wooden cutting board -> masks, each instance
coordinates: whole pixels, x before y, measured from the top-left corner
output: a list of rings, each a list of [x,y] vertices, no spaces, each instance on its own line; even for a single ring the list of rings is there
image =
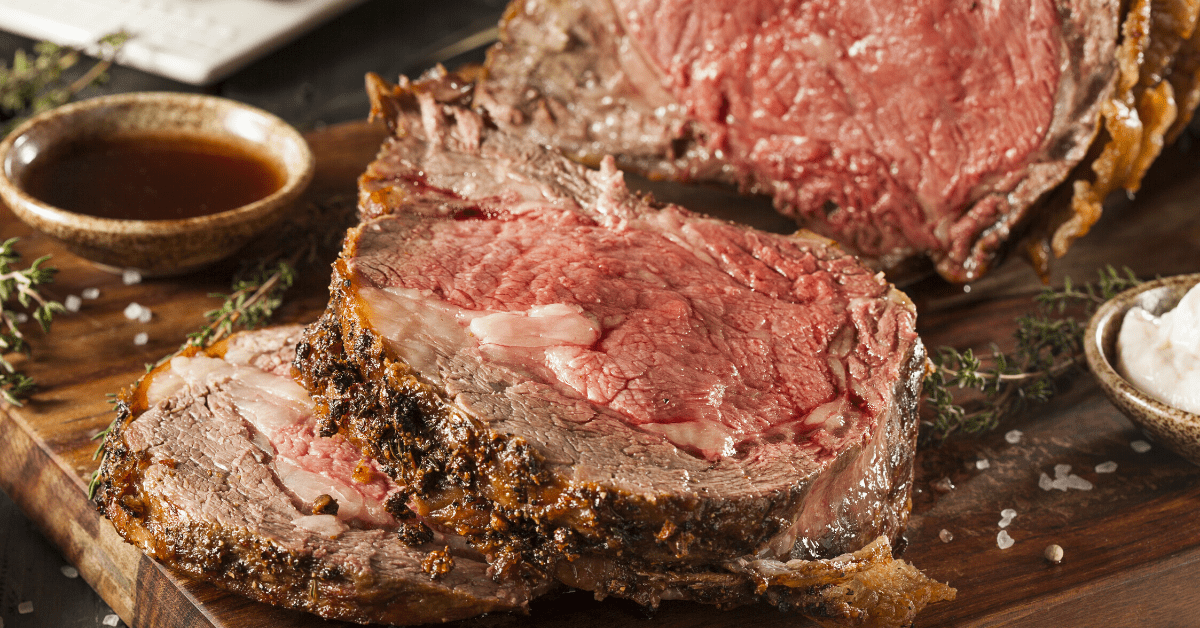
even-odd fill
[[[1189,624],[1200,604],[1200,470],[1159,446],[1136,454],[1128,443],[1144,437],[1104,397],[1086,374],[1052,402],[982,437],[961,437],[920,451],[906,559],[958,589],[958,601],[927,608],[919,626],[1169,626]],[[0,216],[0,237],[21,236],[18,248],[27,260],[49,252],[60,271],[52,290],[59,299],[99,287],[100,298],[85,301],[79,312],[59,316],[49,337],[32,332],[33,355],[20,364],[42,387],[25,405],[0,412],[0,485],[131,627],[341,626],[305,614],[268,607],[173,574],[122,541],[86,498],[86,482],[95,468],[93,436],[113,420],[106,394],[119,391],[204,324],[203,312],[221,305],[211,294],[228,292],[233,263],[185,277],[126,285],[30,231],[5,211]],[[1103,264],[1126,265],[1143,277],[1200,271],[1200,152],[1169,148],[1134,201],[1113,202],[1096,228],[1056,265],[1055,279],[1091,280]],[[1014,258],[968,290],[930,278],[906,288],[918,305],[921,332],[928,346],[1011,347],[1015,317],[1030,312],[1041,285],[1026,264]],[[467,626],[798,626],[808,622],[763,605],[720,612],[692,603],[665,603],[655,612],[621,600],[594,601],[589,594],[570,592],[534,602],[530,617],[499,615],[462,622]],[[307,201],[317,202],[354,193],[355,180],[384,137],[380,126],[353,122],[309,134],[319,164]],[[324,308],[329,259],[306,269],[276,319],[280,322],[309,322]],[[689,204],[771,229],[787,225],[761,204],[739,202],[726,192],[699,189],[684,192]],[[1095,484],[1093,490],[1045,491],[1037,486],[1042,472],[1052,476],[1057,463]],[[1003,551],[997,544],[1002,509],[1018,512],[1006,529],[1016,542]],[[149,324],[125,320],[122,310],[133,301],[155,313]],[[1063,563],[1053,566],[1041,556],[1051,542],[1065,548]],[[1116,461],[1116,473],[1097,474],[1096,464]],[[932,487],[946,477],[956,488],[943,494]],[[1016,445],[1003,439],[1010,428],[1025,433]],[[133,340],[142,331],[150,341],[139,347]],[[954,537],[947,543],[939,538],[942,529]]]

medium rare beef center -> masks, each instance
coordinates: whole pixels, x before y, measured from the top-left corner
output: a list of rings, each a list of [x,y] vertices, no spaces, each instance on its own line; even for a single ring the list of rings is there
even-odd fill
[[[470,354],[474,360],[500,365],[553,387],[558,393],[615,409],[629,424],[665,437],[674,445],[708,459],[745,454],[757,441],[807,443],[818,461],[862,437],[883,393],[865,386],[865,377],[897,344],[900,311],[877,306],[889,287],[846,256],[819,248],[803,249],[792,239],[752,233],[717,221],[686,222],[670,208],[612,228],[570,210],[548,208],[433,224],[431,228],[407,235],[401,223],[385,220],[363,229],[351,267],[369,306],[370,326],[380,331],[394,353],[422,373],[437,374],[437,355]]]
[[[736,9],[685,0],[613,0],[631,36],[662,74],[664,85],[693,118],[706,123],[708,150],[724,153],[739,169],[760,172],[774,181],[790,206],[806,215],[821,212],[844,241],[873,256],[901,248],[933,249],[949,239],[959,255],[965,254],[967,232],[954,227],[963,207],[978,200],[983,190],[1012,189],[1018,178],[995,186],[996,180],[1026,165],[1050,129],[1060,71],[1060,26],[1053,2],[883,3],[867,8],[861,2],[780,0],[751,2]],[[995,214],[996,198],[971,210],[979,217]]]

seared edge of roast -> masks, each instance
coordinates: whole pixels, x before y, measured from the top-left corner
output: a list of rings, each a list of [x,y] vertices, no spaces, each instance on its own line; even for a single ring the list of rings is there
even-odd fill
[[[96,503],[125,539],[168,567],[262,602],[361,623],[417,624],[465,618],[486,612],[525,609],[530,595],[524,586],[494,583],[488,565],[466,555],[447,559],[446,548],[433,543],[411,548],[399,540],[395,529],[364,529],[341,526],[331,538],[329,531],[307,530],[293,521],[310,513],[295,509],[294,498],[268,467],[270,454],[258,447],[253,430],[228,409],[236,405],[218,384],[205,389],[188,388],[152,407],[146,407],[146,391],[155,377],[170,366],[164,363],[123,394],[117,422],[105,439]],[[279,375],[289,372],[290,354],[301,327],[254,332],[277,350],[255,356],[250,363]],[[252,336],[236,336],[207,351],[211,357],[221,357],[229,345]],[[403,516],[403,505],[390,508]]]

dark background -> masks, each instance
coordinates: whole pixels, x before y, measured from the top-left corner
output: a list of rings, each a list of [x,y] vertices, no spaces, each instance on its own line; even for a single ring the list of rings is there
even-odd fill
[[[115,65],[106,84],[83,91],[80,98],[110,93],[137,91],[177,91],[210,93],[246,102],[275,113],[303,131],[366,117],[369,108],[363,87],[363,77],[369,70],[393,81],[400,74],[416,75],[440,59],[450,67],[483,58],[479,49],[446,59],[439,52],[470,35],[497,25],[506,0],[368,0],[219,82],[201,88]],[[0,628],[69,628],[98,626],[112,612],[81,578],[68,578],[61,569],[69,565],[4,493],[0,491]],[[0,31],[0,58],[9,66],[17,49],[31,50],[34,41]],[[19,614],[18,605],[25,601],[33,602],[33,613]],[[80,62],[76,75],[92,64]]]

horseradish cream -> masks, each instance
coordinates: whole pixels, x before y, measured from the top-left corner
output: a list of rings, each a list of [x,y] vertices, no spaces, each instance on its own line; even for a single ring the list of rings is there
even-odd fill
[[[1132,384],[1146,394],[1164,403],[1189,412],[1200,414],[1200,285],[1190,290],[1174,309],[1156,316],[1137,306],[1128,311],[1122,323],[1117,345],[1118,359],[1117,370]]]

